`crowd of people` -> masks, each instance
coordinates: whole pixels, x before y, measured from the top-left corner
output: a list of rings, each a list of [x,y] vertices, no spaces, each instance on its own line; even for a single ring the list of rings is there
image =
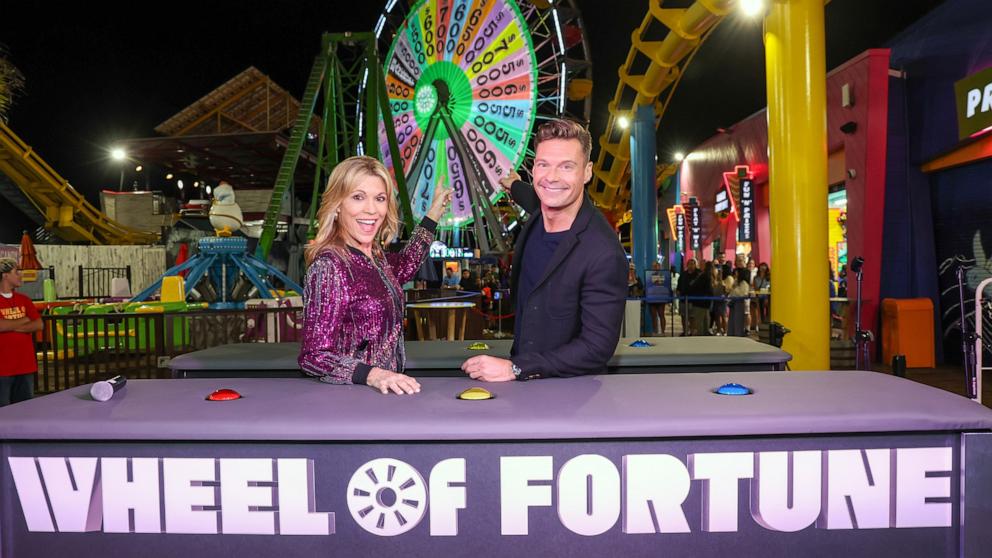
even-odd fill
[[[676,284],[675,295],[684,302],[680,308],[684,335],[721,335],[744,336],[756,331],[759,324],[768,322],[770,311],[770,299],[766,296],[770,289],[770,268],[765,262],[759,264],[739,253],[732,264],[725,260],[724,254],[720,253],[715,260],[699,263],[693,258],[687,259]]]

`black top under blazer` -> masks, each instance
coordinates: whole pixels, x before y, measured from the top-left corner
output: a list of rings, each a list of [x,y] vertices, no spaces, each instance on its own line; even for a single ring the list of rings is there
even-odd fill
[[[627,261],[617,234],[587,196],[583,193],[583,203],[571,227],[563,237],[546,269],[526,301],[515,301],[517,310],[515,319],[520,321],[520,333],[511,350],[511,360],[522,370],[519,379],[526,380],[552,376],[562,377],[606,373],[608,360],[613,356],[620,336],[627,290]],[[510,292],[516,297],[520,276],[520,265],[533,224],[541,217],[539,200],[531,185],[517,180],[510,190],[515,202],[532,214],[516,240]]]

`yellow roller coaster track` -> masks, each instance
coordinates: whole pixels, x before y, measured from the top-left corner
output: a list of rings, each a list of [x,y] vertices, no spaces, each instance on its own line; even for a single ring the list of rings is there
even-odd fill
[[[632,33],[632,45],[625,63],[618,69],[619,81],[613,101],[609,105],[610,116],[604,133],[599,140],[600,147],[589,192],[595,203],[606,211],[620,214],[629,207],[630,195],[630,130],[622,128],[617,121],[622,116],[632,118],[637,106],[654,106],[656,128],[664,113],[685,70],[700,47],[719,22],[736,6],[738,0],[698,0],[688,8],[668,9],[662,7],[663,0],[651,0],[649,9],[641,25]],[[675,171],[675,165],[659,166],[658,184]],[[658,25],[668,30],[660,41],[646,40],[645,37],[657,35]],[[643,73],[633,74],[634,68],[646,67]]]
[[[102,245],[139,244],[150,244],[158,241],[158,235],[129,228],[110,219],[94,207],[25,143],[5,125],[0,121],[0,173],[8,176],[43,217],[45,227],[64,240],[71,242],[85,242]]]

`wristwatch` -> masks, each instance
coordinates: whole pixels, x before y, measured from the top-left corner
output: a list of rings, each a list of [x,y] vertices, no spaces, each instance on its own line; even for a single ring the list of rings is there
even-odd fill
[[[527,378],[522,377],[522,369],[511,361],[511,370],[513,373],[516,380],[523,380]]]

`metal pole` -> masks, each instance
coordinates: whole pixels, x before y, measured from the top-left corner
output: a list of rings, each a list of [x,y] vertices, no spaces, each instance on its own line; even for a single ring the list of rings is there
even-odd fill
[[[968,325],[967,319],[964,293],[965,271],[960,263],[956,271],[958,285],[960,320],[960,324],[965,372],[966,390],[967,397],[973,400],[978,400],[978,380],[976,351],[978,336]],[[981,321],[981,308],[977,307],[975,315],[976,324]]]
[[[767,75],[771,247],[773,264],[777,271],[775,286],[777,303],[773,309],[772,319],[792,330],[783,347],[794,356],[792,369],[797,370],[829,370],[829,302],[823,297],[803,297],[809,288],[823,284],[828,275],[828,225],[824,202],[827,196],[826,84],[823,0],[775,0],[770,6],[764,33]]]
[[[867,370],[870,363],[870,356],[868,346],[868,332],[862,330],[861,323],[862,291],[863,275],[863,271],[859,269],[856,276],[857,285],[855,327],[856,325],[855,340],[856,363],[855,368],[858,370]]]

